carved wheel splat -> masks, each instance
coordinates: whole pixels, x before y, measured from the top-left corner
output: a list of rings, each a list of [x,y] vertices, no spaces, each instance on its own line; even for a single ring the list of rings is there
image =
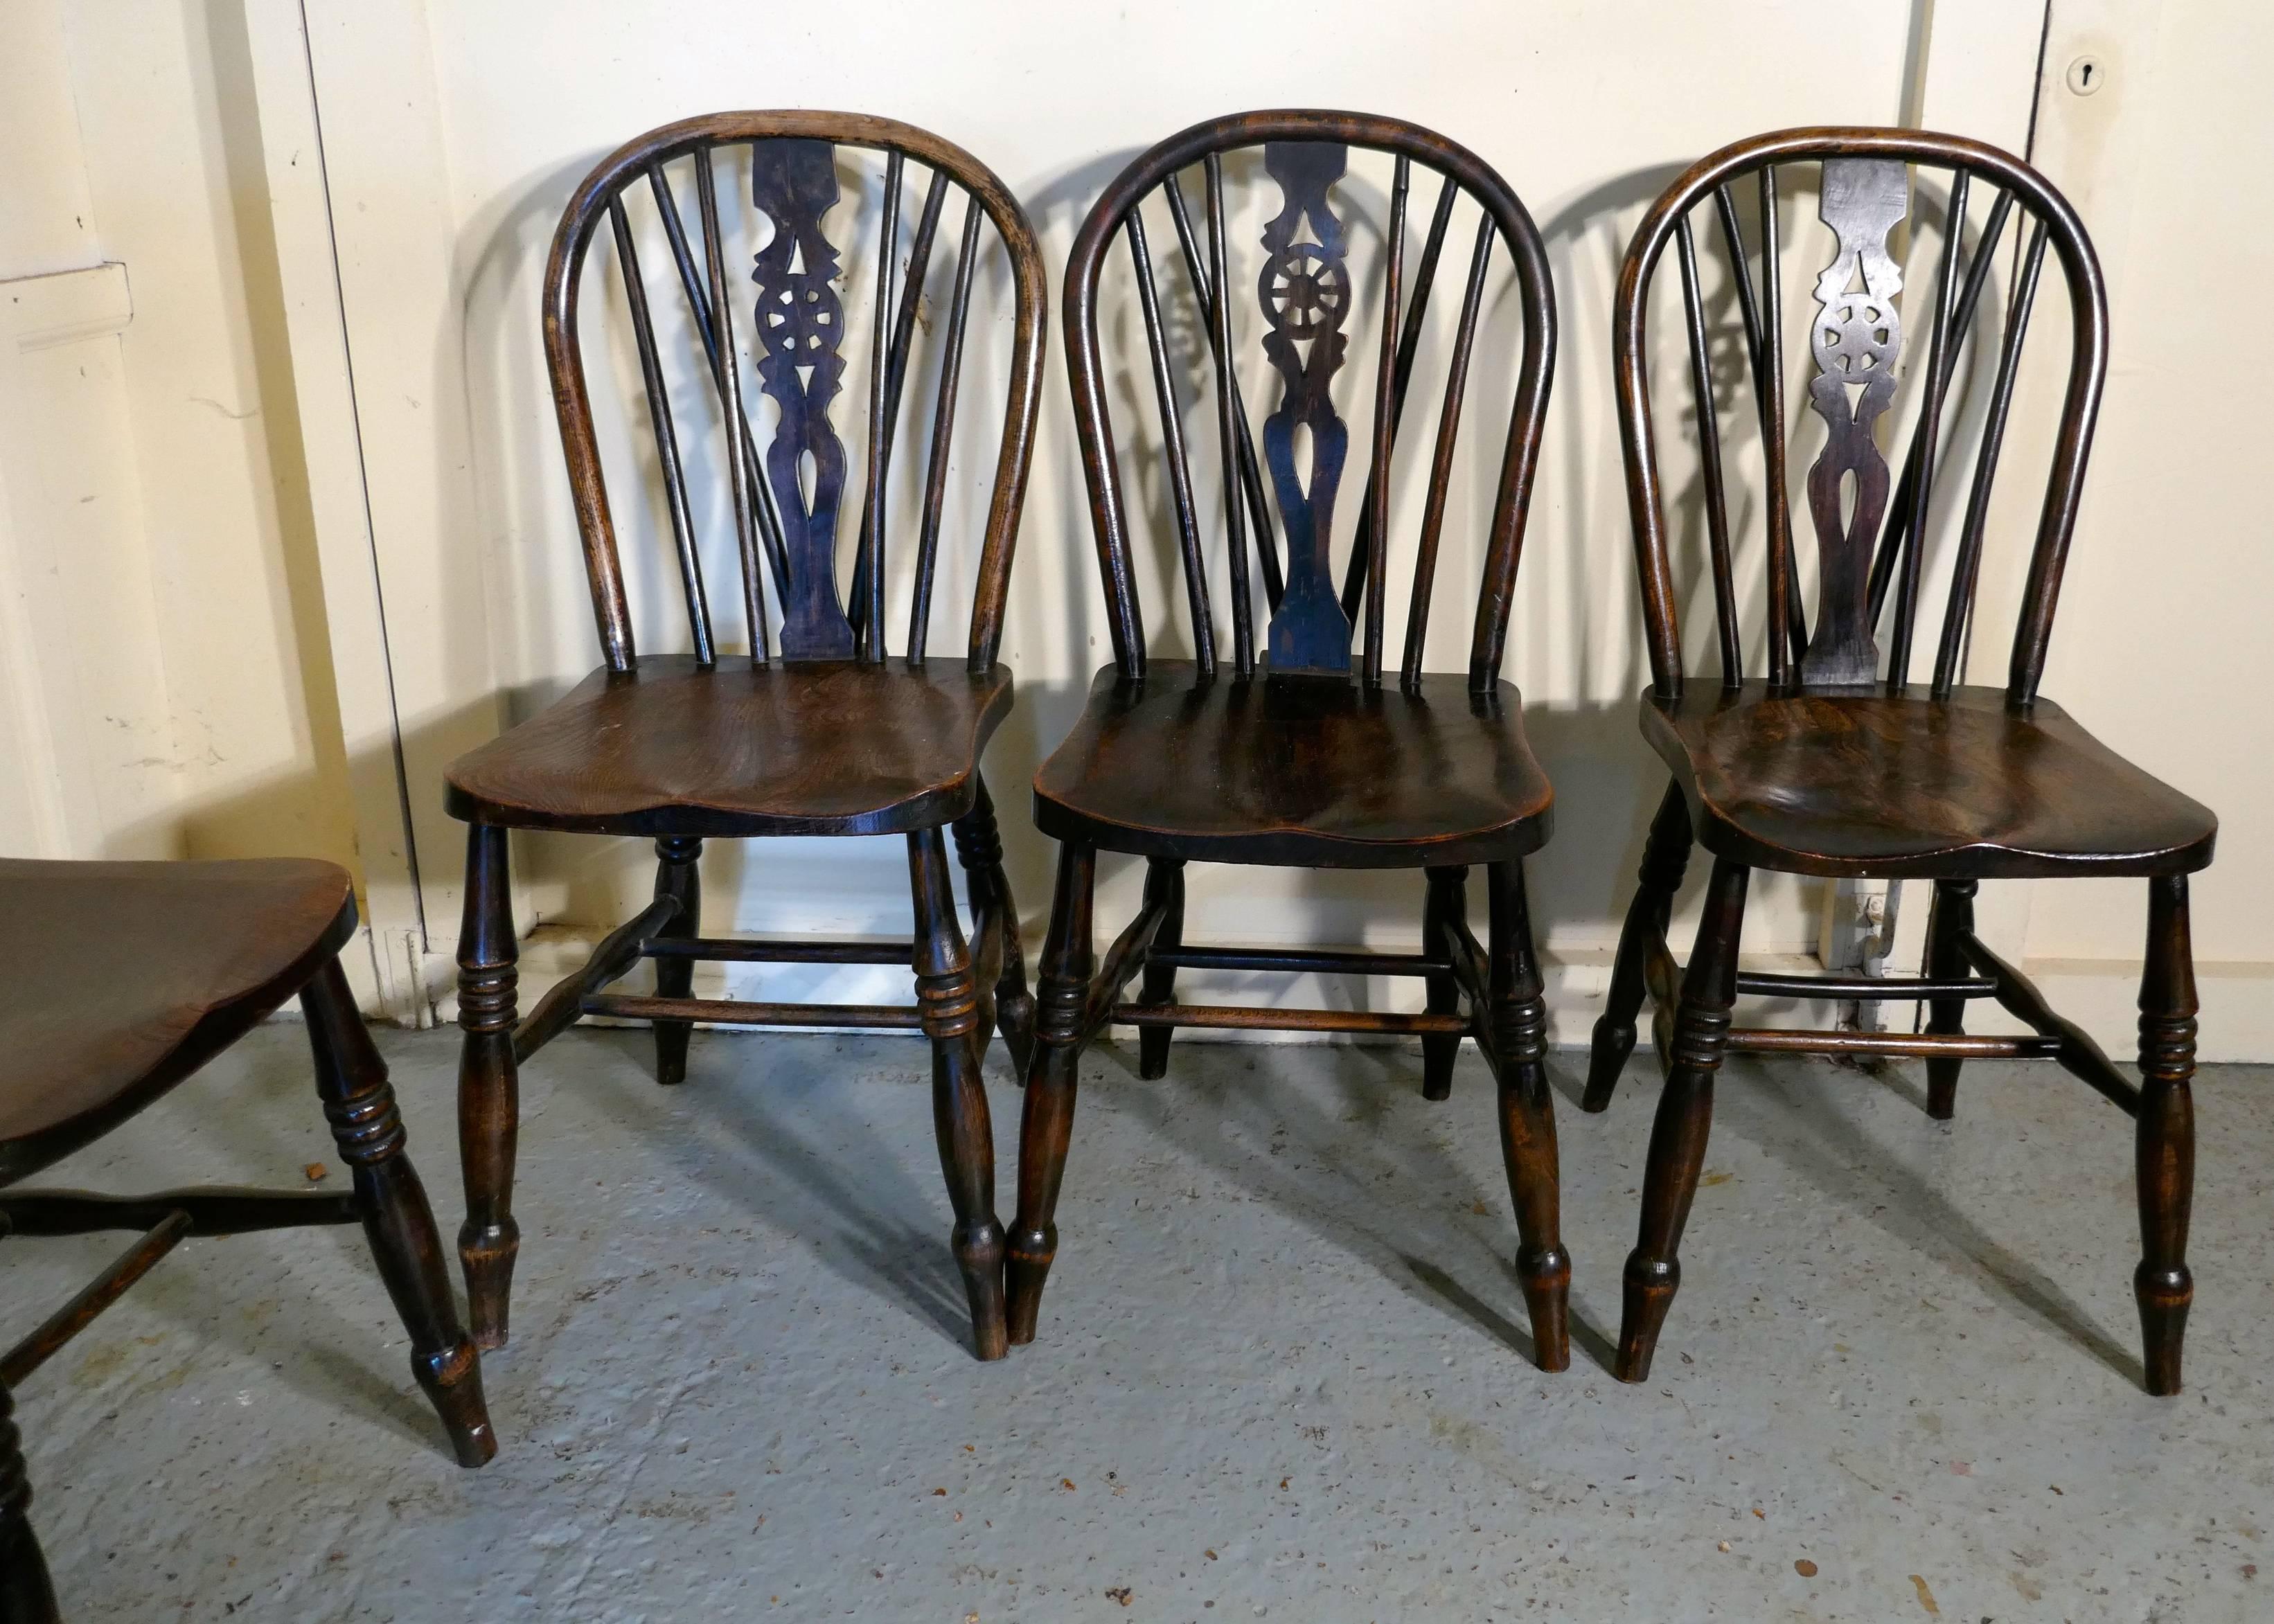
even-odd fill
[[[1337,142],[1277,142],[1265,144],[1265,168],[1283,191],[1284,210],[1266,226],[1262,241],[1270,256],[1259,276],[1259,298],[1269,329],[1264,352],[1284,380],[1280,404],[1262,425],[1263,452],[1272,477],[1288,545],[1286,589],[1269,625],[1269,665],[1276,672],[1347,673],[1351,667],[1351,625],[1339,603],[1329,560],[1334,502],[1347,452],[1349,431],[1333,406],[1329,385],[1348,349],[1342,327],[1352,304],[1346,231],[1328,204],[1329,189],[1345,172],[1347,148]],[[1308,429],[1311,451],[1306,487],[1295,465],[1294,432],[1299,425]]]
[[[1820,584],[1817,628],[1801,663],[1801,680],[1810,688],[1871,687],[1877,680],[1879,659],[1869,616],[1869,569],[1889,491],[1889,468],[1873,437],[1873,425],[1895,395],[1902,335],[1895,297],[1901,287],[1900,269],[1886,251],[1886,237],[1907,213],[1908,170],[1901,161],[1834,158],[1822,164],[1820,217],[1840,239],[1840,253],[1818,280],[1814,296],[1821,307],[1811,334],[1818,374],[1810,384],[1812,406],[1827,425],[1827,443],[1806,479],[1810,509],[1818,539]],[[1841,524],[1842,489],[1850,475],[1856,483],[1852,516]]]
[[[851,659],[855,652],[853,632],[838,595],[835,559],[839,515],[846,474],[846,451],[829,418],[829,406],[841,389],[844,311],[832,281],[839,272],[839,253],[822,231],[821,221],[840,199],[832,143],[814,139],[777,139],[753,143],[753,201],[775,228],[770,243],[756,255],[752,280],[758,285],[755,328],[762,352],[757,366],[762,392],[780,406],[779,424],[765,455],[767,472],[782,519],[790,577],[784,596],[781,651],[786,659]],[[809,500],[802,478],[803,460],[809,455],[814,467]]]

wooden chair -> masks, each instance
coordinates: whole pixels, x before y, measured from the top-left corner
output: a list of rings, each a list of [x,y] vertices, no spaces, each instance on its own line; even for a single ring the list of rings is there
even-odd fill
[[[1553,793],[1524,736],[1518,692],[1498,676],[1555,342],[1554,296],[1540,237],[1502,177],[1471,153],[1412,124],[1343,112],[1279,111],[1218,118],[1168,139],[1127,167],[1096,204],[1075,241],[1065,286],[1068,362],[1115,658],[1096,675],[1082,719],[1035,778],[1036,823],[1061,844],[1055,899],[1040,972],[1036,1047],[1028,1074],[1008,1275],[1012,1341],[1030,1341],[1057,1239],[1053,1216],[1068,1145],[1081,1050],[1108,1021],[1140,1026],[1143,1076],[1161,1077],[1177,1026],[1419,1034],[1427,1098],[1445,1099],[1460,1038],[1472,1035],[1496,1071],[1502,1142],[1520,1229],[1519,1267],[1541,1366],[1565,1366],[1568,1259],[1559,1239],[1556,1145],[1544,1057],[1544,1011],[1520,861],[1547,838]],[[1183,939],[1184,866],[1190,861],[1426,871],[1425,947],[1418,955],[1198,946]],[[1524,335],[1465,674],[1427,673],[1423,651],[1466,378],[1495,237],[1512,257]],[[1098,332],[1099,275],[1126,239],[1147,335],[1194,658],[1149,658]],[[1451,214],[1465,195],[1480,215],[1443,391],[1399,671],[1385,682],[1390,455]],[[1332,518],[1349,436],[1331,395],[1357,294],[1336,186],[1352,146],[1395,155],[1380,354],[1371,359],[1370,470],[1339,593],[1331,571]],[[1166,207],[1212,369],[1233,648],[1220,660],[1207,558],[1141,205],[1157,191]],[[1172,995],[1179,967],[1425,976],[1425,1014],[1180,1005]],[[1256,282],[1232,268],[1225,222],[1224,155],[1257,147],[1281,196]],[[1256,455],[1239,382],[1230,289],[1256,286],[1279,389]],[[1143,855],[1148,870],[1141,910],[1098,966],[1092,952],[1093,868],[1100,849]],[[1405,227],[1411,171],[1417,164],[1443,177],[1409,294]],[[1465,921],[1464,878],[1471,864],[1487,868],[1490,946],[1480,947]],[[1203,166],[1206,217],[1196,231],[1178,176]],[[1253,533],[1269,625],[1257,628],[1246,555]],[[1261,489],[1268,471],[1286,540],[1284,563]],[[1298,431],[1311,446],[1307,475],[1298,469]],[[1141,971],[1140,1001],[1117,1002]]]
[[[651,131],[604,159],[570,199],[555,235],[544,290],[544,339],[605,664],[563,700],[452,765],[448,808],[471,825],[460,975],[461,1119],[469,1212],[460,1242],[477,1342],[502,1346],[519,1230],[511,1213],[518,1064],[585,1013],[652,1019],[659,1082],[681,1081],[690,1022],[921,1029],[933,1043],[936,1126],[981,1357],[1004,1353],[1001,1229],[993,1212],[992,1147],[980,1063],[995,1025],[1023,1061],[1033,1017],[994,812],[978,767],[981,750],[1011,704],[1012,675],[996,657],[1035,414],[1044,296],[1040,257],[1025,215],[998,179],[968,154],[924,132],[882,118],[802,111],[717,113]],[[915,940],[882,944],[716,939],[698,936],[698,857],[706,838],[904,834],[915,907]],[[641,371],[689,628],[691,652],[638,655],[587,386],[578,305],[588,252],[604,222],[612,236]],[[653,900],[519,1022],[505,837],[514,828],[653,838],[659,865]],[[958,390],[983,219],[1006,250],[1017,306],[1005,412],[966,650],[950,661],[928,658],[928,635]],[[744,653],[721,648],[697,553],[687,470],[630,214],[643,193],[654,204],[703,356],[734,520]],[[882,154],[882,210],[865,414],[867,447],[848,613],[839,598],[838,545],[848,461],[830,413],[842,375],[839,251],[827,235],[843,147]],[[890,462],[936,237],[951,187],[966,195],[953,289],[933,333],[939,375],[902,657],[886,651]],[[769,1004],[689,997],[699,961],[913,965],[919,1003],[907,1007]],[[736,278],[728,275],[714,155],[748,148],[752,199],[772,226],[751,271],[757,388],[779,408],[779,427],[762,452],[745,403]],[[943,831],[952,828],[968,880],[975,949],[957,922]],[[900,231],[905,166],[912,159],[931,177],[903,266]],[[605,990],[645,959],[657,966],[653,996]],[[701,235],[691,245],[681,210],[690,183]]]
[[[67,1235],[125,1229],[141,1237],[87,1288],[0,1357],[0,1620],[52,1620],[56,1601],[26,1514],[31,1498],[11,1393],[183,1239],[303,1225],[360,1222],[412,1344],[412,1372],[439,1411],[460,1464],[478,1467],[495,1454],[475,1347],[461,1327],[444,1267],[442,1244],[406,1142],[393,1091],[335,958],[357,921],[349,875],[331,863],[297,860],[175,862],[0,861],[0,914],[12,924],[0,946],[0,1235]],[[352,1178],[352,1190],[286,1193],[230,1188],[185,1189],[134,1197],[12,1189],[17,1183],[93,1142],[158,1101],[296,993],[305,1012],[320,1102]]]
[[[1955,137],[1886,129],[1800,129],[1726,147],[1679,177],[1642,222],[1622,268],[1614,320],[1618,395],[1653,680],[1639,706],[1643,730],[1675,776],[1651,829],[1593,1053],[1585,1109],[1603,1109],[1636,1040],[1635,1018],[1646,985],[1659,1004],[1658,1049],[1668,1075],[1650,1145],[1638,1242],[1626,1266],[1618,1377],[1642,1380],[1680,1277],[1675,1249],[1700,1176],[1716,1072],[1726,1052],[1811,1052],[1925,1058],[1931,1116],[1947,1119],[1966,1057],[2055,1058],[2135,1118],[2143,1259],[2135,1275],[2150,1392],[2177,1393],[2190,1279],[2184,1258],[2194,1154],[2190,1094],[2195,1027],[2186,876],[2210,862],[2217,823],[2210,811],[2114,756],[2038,690],[2107,361],[2107,323],[2101,274],[2070,205],[2041,175],[2002,151]],[[1975,934],[1971,906],[1980,879],[2135,876],[2149,882],[2137,1086]],[[1960,682],[1984,557],[1986,522],[2029,315],[2049,247],[2067,283],[2072,346],[2066,395],[2004,688]],[[1936,888],[1923,978],[1790,977],[1740,972],[1736,951],[1751,870],[1931,881]],[[1669,240],[1680,264],[1721,674],[1719,682],[1686,683],[1646,368],[1647,291]],[[1693,212],[1710,199],[1727,247],[1766,450],[1766,680],[1746,678]],[[1796,165],[1821,165],[1820,212],[1839,248],[1814,284],[1811,401],[1827,432],[1805,482],[1820,569],[1812,634],[1800,603],[1788,507],[1778,177]],[[1988,395],[1987,417],[1956,541],[1931,686],[1912,682],[1913,647],[1932,498],[1957,410],[1946,400],[1999,248],[2024,237]],[[1945,228],[1931,300],[1923,403],[1898,481],[1872,436],[1895,394],[1906,322],[1886,240],[1908,210],[1912,166],[1948,173],[1945,222],[1966,222],[1972,184],[1997,189],[1967,257],[1964,230]],[[1925,1003],[1925,1030],[1912,1034],[1731,1029],[1732,999],[1738,994]],[[1698,944],[1684,971],[1664,943],[1668,913],[1693,838],[1714,857]],[[1733,188],[1755,177],[1767,249],[1756,289]],[[1967,1000],[1994,999],[2036,1035],[1978,1037],[1963,1032]]]

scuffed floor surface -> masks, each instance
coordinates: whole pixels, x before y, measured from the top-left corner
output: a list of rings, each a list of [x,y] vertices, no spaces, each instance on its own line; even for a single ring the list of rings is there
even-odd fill
[[[697,1034],[689,1083],[656,1087],[644,1033],[580,1031],[546,1050],[525,1075],[516,1339],[486,1369],[503,1455],[481,1472],[458,1470],[407,1370],[406,1344],[354,1229],[190,1242],[20,1393],[41,1532],[71,1617],[89,1620],[707,1620],[1358,1621],[1412,1619],[2210,1620],[2274,1619],[2274,1440],[2267,1247],[2274,1074],[2227,1067],[2203,1075],[2187,1395],[2156,1402],[2138,1388],[2129,1123],[2048,1064],[1969,1067],[1954,1125],[1926,1119],[1915,1072],[1875,1080],[1817,1063],[1734,1064],[1726,1073],[1677,1301],[1652,1381],[1630,1390],[1605,1370],[1656,1086],[1645,1061],[1603,1118],[1573,1109],[1577,1055],[1555,1056],[1579,1348],[1560,1377],[1530,1367],[1487,1072],[1469,1053],[1446,1105],[1419,1099],[1418,1051],[1178,1045],[1166,1082],[1141,1084],[1126,1048],[1090,1056],[1041,1339],[991,1367],[970,1359],[919,1045],[907,1040]],[[38,1182],[124,1189],[198,1178],[290,1184],[333,1155],[309,1086],[302,1033],[271,1026],[101,1148]],[[385,1040],[445,1234],[462,1214],[452,1129],[453,1034]],[[64,1298],[121,1244],[101,1237],[5,1243],[9,1335]],[[1006,1218],[1019,1104],[998,1049],[990,1063]]]

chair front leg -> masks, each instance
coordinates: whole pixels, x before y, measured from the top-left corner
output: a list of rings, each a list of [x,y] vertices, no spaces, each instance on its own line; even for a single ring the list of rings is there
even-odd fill
[[[1639,1382],[1648,1376],[1656,1342],[1681,1279],[1677,1249],[1699,1178],[1710,1128],[1714,1078],[1723,1060],[1736,994],[1739,942],[1750,870],[1726,859],[1717,859],[1675,1021],[1671,1072],[1664,1087],[1650,1140],[1638,1244],[1625,1265],[1622,1327],[1614,1373],[1622,1381]]]
[[[2192,1277],[2185,1260],[2194,1176],[2195,1140],[2191,1087],[2195,1056],[2197,1000],[2192,962],[2187,878],[2178,876],[2151,878],[2148,944],[2139,1003],[2139,1057],[2143,1088],[2136,1125],[2135,1160],[2143,1255],[2134,1277],[2143,1335],[2146,1387],[2152,1395],[2174,1395],[2182,1390],[2182,1344],[2192,1294]]]
[[[1496,1071],[1501,1140],[1519,1229],[1518,1273],[1531,1319],[1537,1364],[1547,1372],[1562,1371],[1570,1363],[1567,1305],[1571,1262],[1560,1240],[1560,1173],[1552,1094],[1544,1062],[1547,1046],[1544,990],[1533,949],[1521,863],[1507,860],[1488,868],[1490,1010],[1487,1013]]]
[[[1158,904],[1163,907],[1163,919],[1151,944],[1155,949],[1173,949],[1181,945],[1185,901],[1184,863],[1180,858],[1148,858],[1143,904],[1148,910]],[[1165,1076],[1173,1027],[1143,1026],[1140,1032],[1140,1077],[1145,1079],[1160,1079]],[[1141,974],[1141,1001],[1147,1004],[1174,1003],[1175,966],[1148,964]]]
[[[0,1386],[0,1624],[56,1624],[60,1615],[50,1577],[28,1516],[32,1496],[19,1432],[14,1420],[12,1395]]]
[[[474,1341],[484,1351],[503,1347],[508,1340],[510,1283],[518,1250],[519,1230],[510,1211],[517,1134],[517,1069],[513,1047],[517,989],[516,949],[510,900],[506,830],[476,824],[471,827],[459,961],[459,1023],[463,1033],[458,1091],[459,1128],[467,1213],[458,1237]]]
[[[444,1265],[444,1248],[422,1183],[405,1149],[406,1134],[387,1072],[335,958],[301,992],[313,1057],[317,1089],[341,1156],[350,1169],[367,1239],[388,1290],[411,1339],[413,1374],[440,1414],[461,1466],[478,1467],[493,1457],[497,1447],[483,1395],[478,1354],[460,1323]]]
[[[1974,899],[1979,885],[1972,879],[1937,881],[1928,936],[1924,971],[1931,980],[1958,980],[1969,974],[1970,962],[1958,946],[1959,939],[1974,929]],[[1937,1120],[1950,1120],[1954,1115],[1955,1091],[1962,1062],[1955,1057],[1928,1058],[1928,1115]],[[1930,1000],[1926,1031],[1931,1034],[1962,1034],[1965,1000],[1954,998]]]
[[[1466,919],[1465,867],[1428,868],[1421,945],[1427,957],[1449,961],[1457,951],[1454,925]],[[1425,1034],[1421,1040],[1424,1062],[1423,1097],[1429,1101],[1449,1100],[1461,1041],[1460,1034]],[[1427,1012],[1434,1015],[1458,1014],[1460,996],[1458,979],[1450,970],[1430,973],[1425,979]]]
[[[1092,920],[1096,852],[1092,847],[1069,843],[1060,848],[1053,906],[1040,964],[1035,1045],[1022,1108],[1017,1210],[1009,1239],[1007,1281],[1010,1341],[1028,1343],[1036,1333],[1040,1297],[1055,1255],[1057,1231],[1053,1219],[1070,1140],[1088,1001],[1096,968]]]
[[[1004,853],[996,812],[982,776],[973,811],[951,827],[958,859],[964,870],[973,918],[973,943],[983,962],[993,965],[991,1025],[1002,1034],[1021,1080],[1032,1052],[1035,1001],[1028,989],[1017,909],[1003,864]]]
[[[1670,784],[1646,836],[1638,886],[1623,926],[1603,1012],[1593,1028],[1589,1073],[1581,1109],[1592,1113],[1606,1109],[1638,1037],[1636,1019],[1645,993],[1651,949],[1668,929],[1673,899],[1685,875],[1692,835],[1687,808],[1678,784]]]
[[[1004,1232],[994,1211],[993,1132],[982,1075],[983,1031],[970,953],[957,919],[943,831],[936,827],[909,833],[907,842],[915,924],[914,966],[922,1030],[932,1044],[935,1136],[955,1218],[951,1247],[965,1279],[978,1357],[992,1360],[1005,1356]]]
[[[674,898],[681,904],[677,915],[659,932],[664,936],[688,939],[698,936],[701,898],[699,862],[703,842],[696,838],[663,837],[655,840],[658,870],[652,894],[656,898]],[[669,1086],[683,1082],[692,1022],[685,1020],[660,1019],[652,1022],[659,1084]],[[671,998],[687,998],[692,991],[693,959],[661,957],[654,961],[658,996]]]

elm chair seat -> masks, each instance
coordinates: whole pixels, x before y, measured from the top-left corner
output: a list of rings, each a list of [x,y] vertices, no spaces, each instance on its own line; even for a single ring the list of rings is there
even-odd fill
[[[88,862],[0,859],[0,911],[13,927],[0,945],[0,982],[10,989],[0,1007],[0,1180],[20,1178],[66,1155],[169,1090],[284,1002],[352,935],[356,918],[350,876],[333,863],[298,860]]]
[[[1000,663],[978,674],[954,661],[756,665],[729,660],[705,670],[688,655],[643,657],[621,676],[601,668],[546,710],[459,759],[448,772],[448,808],[456,818],[482,824],[630,835],[737,836],[902,833],[965,817],[975,804],[980,753],[1012,703],[1012,673]]]
[[[1671,702],[1646,694],[1640,707],[1643,733],[1675,772],[1699,841],[1709,853],[1751,866],[1822,876],[2026,878],[2076,876],[2143,876],[2196,872],[2210,862],[2218,821],[2208,808],[2114,754],[2051,701],[2040,699],[2028,713],[2011,709],[2003,688],[1958,687],[1942,702],[1884,694],[1771,693],[1758,681],[1736,690],[1695,683]]]
[[[1046,836],[1150,857],[1352,868],[1480,864],[1539,850],[1551,830],[1553,790],[1524,738],[1518,690],[1504,680],[1473,696],[1463,674],[1425,674],[1413,686],[1369,689],[1344,681],[1204,677],[1192,662],[1151,661],[1142,680],[1126,681],[1111,665],[1096,673],[1082,718],[1036,775],[1036,824]]]

